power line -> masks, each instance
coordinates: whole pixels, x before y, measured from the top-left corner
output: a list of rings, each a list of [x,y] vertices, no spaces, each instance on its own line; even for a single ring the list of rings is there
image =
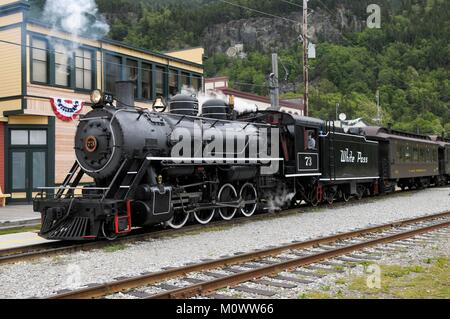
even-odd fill
[[[224,0],[217,0],[224,3],[234,6],[261,14],[275,18],[283,19],[283,20],[294,23],[299,24],[299,22],[292,19],[280,16],[262,11],[252,8],[242,5]]]
[[[282,2],[293,5],[294,6],[298,7],[303,9],[303,6],[299,4],[289,1],[285,0],[279,0]]]

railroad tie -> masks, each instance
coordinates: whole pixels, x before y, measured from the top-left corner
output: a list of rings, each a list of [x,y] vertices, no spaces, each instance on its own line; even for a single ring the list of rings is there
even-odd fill
[[[210,295],[206,296],[211,299],[225,300],[234,299],[236,299],[231,296],[229,296],[222,294],[215,293],[215,294]]]
[[[223,268],[222,270],[228,272],[234,273],[236,274],[240,273],[245,272],[245,270],[229,267],[225,267],[227,268]]]
[[[126,295],[128,295],[139,298],[139,299],[143,299],[147,298],[151,296],[151,294],[141,291],[129,291],[131,292],[127,292]]]
[[[219,279],[222,278],[226,277],[227,275],[219,273],[213,272],[202,272],[202,274],[207,276],[210,277]]]
[[[277,294],[275,292],[267,290],[251,288],[246,286],[239,286],[231,288],[234,290],[247,293],[261,296],[272,297]]]
[[[197,284],[204,283],[205,281],[200,279],[192,278],[183,278],[182,280],[192,284]]]
[[[245,268],[256,269],[261,268],[261,265],[253,264],[243,264],[239,266]]]
[[[348,257],[357,259],[366,260],[380,260],[382,257],[378,255],[378,256],[369,255],[365,254],[349,254]]]
[[[301,270],[295,270],[290,272],[290,273],[305,276],[310,277],[314,277],[321,278],[325,277],[325,275],[312,272],[309,272]]]
[[[257,262],[257,263],[269,265],[274,265],[280,263],[276,261],[266,260],[259,260],[255,262]]]
[[[253,281],[253,283],[266,286],[270,286],[279,288],[288,289],[292,289],[297,287],[297,285],[293,284],[276,282],[268,280],[266,280],[260,279],[262,280],[257,280]]]
[[[171,285],[171,284],[162,283],[154,286],[163,290],[169,291],[171,290],[175,290],[181,288],[180,286]]]
[[[282,281],[292,282],[302,284],[308,284],[313,283],[313,281],[305,279],[297,278],[288,276],[278,275],[271,278]]]

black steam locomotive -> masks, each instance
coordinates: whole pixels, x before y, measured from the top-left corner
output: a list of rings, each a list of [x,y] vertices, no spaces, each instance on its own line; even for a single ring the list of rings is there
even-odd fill
[[[135,107],[129,83],[118,83],[118,99],[114,105],[112,97],[96,91],[92,94],[93,110],[80,119],[75,139],[76,162],[61,186],[53,190],[44,188],[34,202],[34,209],[42,214],[41,236],[48,239],[79,240],[113,239],[131,232],[132,228],[164,224],[173,228],[182,228],[190,219],[206,225],[216,216],[229,221],[238,214],[249,217],[259,211],[278,210],[298,205],[304,201],[312,205],[340,200],[392,192],[397,187],[423,187],[447,183],[449,179],[449,141],[377,128],[368,128],[347,133],[319,119],[296,116],[277,111],[258,111],[238,115],[231,104],[216,99],[205,102],[199,116],[199,103],[194,96],[179,95],[172,98],[169,113],[155,105],[153,111]],[[92,184],[81,183],[86,176],[94,180]]]

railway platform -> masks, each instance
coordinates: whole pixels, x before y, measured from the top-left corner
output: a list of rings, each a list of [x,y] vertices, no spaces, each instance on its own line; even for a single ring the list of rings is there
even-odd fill
[[[4,235],[0,235],[0,251],[6,249],[16,248],[20,247],[36,245],[48,242],[50,242],[38,236],[37,232],[23,232],[25,233],[20,233]]]
[[[40,214],[33,212],[33,205],[10,205],[8,206],[0,208],[0,230],[3,229],[18,227],[29,226],[36,225],[40,223]]]

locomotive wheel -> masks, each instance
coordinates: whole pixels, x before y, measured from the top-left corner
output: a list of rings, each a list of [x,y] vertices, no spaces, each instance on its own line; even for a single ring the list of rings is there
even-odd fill
[[[190,215],[189,213],[185,213],[184,211],[179,211],[181,212],[175,212],[173,217],[172,218],[172,219],[167,222],[167,226],[168,226],[174,229],[180,229],[185,226],[189,219]]]
[[[196,221],[200,224],[205,225],[209,223],[214,218],[216,211],[216,209],[204,209],[206,210],[201,210],[194,212],[194,216]]]
[[[313,207],[317,207],[319,205],[319,201],[316,194],[317,190],[315,189],[316,188],[312,189],[309,195],[309,198],[308,203],[312,205]]]
[[[334,198],[332,194],[327,194],[326,200],[329,205],[332,205],[334,202]]]
[[[342,198],[344,201],[345,202],[349,202],[349,201],[351,197],[351,195],[347,193],[343,192],[342,194]]]
[[[358,185],[357,188],[357,192],[356,196],[357,200],[361,200],[363,198],[365,191],[365,187],[360,185]]]
[[[219,203],[228,203],[233,202],[237,200],[237,194],[236,190],[234,186],[230,184],[227,184],[223,185],[218,194],[218,199]],[[223,207],[219,208],[219,213],[222,218],[222,219],[227,220],[227,221],[232,219],[235,215],[237,211],[237,208],[229,207]]]
[[[240,192],[240,199],[247,203],[240,209],[241,213],[246,217],[251,217],[255,212],[257,208],[257,191],[254,186],[250,183],[246,183],[248,184],[243,185]]]
[[[108,223],[105,221],[104,223],[103,221],[101,228],[102,234],[106,240],[113,241],[117,239],[118,237],[118,236],[111,228],[112,226]]]

